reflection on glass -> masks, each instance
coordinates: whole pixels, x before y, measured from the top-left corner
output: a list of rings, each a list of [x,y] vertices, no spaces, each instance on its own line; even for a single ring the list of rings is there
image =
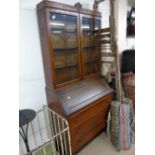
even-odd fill
[[[96,48],[99,46],[94,44],[94,34],[95,36],[94,30],[96,30],[100,29],[100,21],[99,19],[95,19],[84,17],[82,19],[82,25],[83,39],[82,41],[83,45],[82,56],[83,54],[84,71],[84,75],[90,75],[99,72],[100,68],[99,66],[100,56],[100,52],[99,48]]]
[[[77,32],[77,18],[76,16],[60,14],[61,13],[52,13],[52,11],[49,15],[50,17],[51,35],[52,39],[52,43],[54,50],[54,62],[56,70],[56,83],[59,84],[66,82],[70,80],[78,79],[79,77],[79,68],[78,59],[78,55]]]

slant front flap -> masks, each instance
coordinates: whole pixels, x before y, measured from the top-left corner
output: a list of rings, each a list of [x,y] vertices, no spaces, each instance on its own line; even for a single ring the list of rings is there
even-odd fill
[[[65,110],[67,114],[71,113],[76,110],[79,109],[85,105],[91,103],[96,100],[103,96],[107,95],[110,91],[112,91],[103,79],[95,79],[91,80],[85,80],[77,83],[65,88],[58,89],[57,92],[59,99]]]

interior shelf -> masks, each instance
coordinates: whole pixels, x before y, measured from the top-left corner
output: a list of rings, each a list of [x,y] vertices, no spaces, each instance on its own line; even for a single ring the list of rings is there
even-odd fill
[[[67,51],[75,51],[79,48],[75,47],[77,48],[54,48],[54,52],[59,52],[64,51],[62,52]]]
[[[61,66],[56,66],[56,69],[61,69],[74,67],[78,66],[77,62],[76,64],[70,64],[63,66],[65,65]]]

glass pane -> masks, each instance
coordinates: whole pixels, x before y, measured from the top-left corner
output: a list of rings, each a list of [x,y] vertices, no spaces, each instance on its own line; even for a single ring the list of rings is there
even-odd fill
[[[95,43],[95,41],[94,41],[93,56],[93,73],[96,73],[100,71],[100,43]],[[99,30],[100,28],[100,20],[98,19],[94,19],[93,22],[93,29],[95,30]],[[93,35],[93,36],[95,40],[95,32]]]
[[[65,16],[61,14],[55,13],[50,13],[50,21],[51,21],[50,23],[52,36],[52,40],[53,48],[64,48],[66,47],[65,42]]]
[[[67,39],[66,42],[67,40],[66,44],[67,48],[77,48],[77,17],[68,15],[66,17],[66,35]]]
[[[88,63],[92,61],[91,50],[90,48],[83,48],[83,59],[84,63]]]
[[[93,26],[95,30],[101,29],[100,28],[100,20],[98,19],[94,19],[94,26]]]
[[[83,57],[84,69],[84,75],[88,75],[92,73],[92,37],[91,39],[92,35],[92,20],[91,18],[83,17],[82,20],[82,30],[83,34],[82,43],[82,49],[83,47],[82,52]]]
[[[100,71],[100,53],[99,44],[95,44],[94,39],[95,35],[94,30],[100,29],[100,20],[98,19],[94,19],[83,17],[82,20],[82,24],[83,40],[82,39],[83,46],[82,51],[84,67],[84,75],[88,75],[96,73]]]
[[[71,66],[79,64],[78,63],[78,58],[77,49],[72,49],[67,51],[69,52],[66,54],[68,54],[67,57],[67,62],[68,66]]]
[[[56,68],[63,68],[67,65],[67,61],[66,52],[65,51],[60,49],[61,50],[54,50],[54,60]]]
[[[54,50],[54,60],[56,72],[56,84],[60,84],[71,80],[77,79],[80,77],[79,73],[78,54],[78,48],[77,29],[77,18],[76,16],[68,15],[57,13],[50,13],[50,19],[52,43]]]
[[[82,20],[82,26],[83,38],[82,43],[83,41],[83,47],[87,47],[91,45],[91,24],[92,22],[90,18],[83,17]]]
[[[77,31],[77,17],[68,15],[66,17],[66,30],[67,32],[76,33]]]

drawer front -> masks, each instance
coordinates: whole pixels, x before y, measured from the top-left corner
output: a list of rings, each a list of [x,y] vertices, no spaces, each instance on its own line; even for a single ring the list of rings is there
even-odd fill
[[[71,136],[72,150],[79,150],[77,149],[81,147],[80,146],[79,144],[83,145],[84,142],[84,144],[91,139],[91,136],[89,136],[89,132],[94,132],[91,135],[94,136],[99,132],[96,132],[97,129],[95,129],[99,127],[97,126],[103,126],[98,128],[103,129],[106,125],[106,119],[108,111],[106,108],[106,110],[102,111],[90,118],[89,119],[78,126],[74,128],[72,128],[70,132]],[[84,139],[81,137],[87,137],[85,138]],[[84,140],[83,142],[82,139],[83,139]]]
[[[81,124],[77,127],[78,133],[78,134],[80,137],[87,133],[88,132],[98,124],[98,122],[106,123],[105,120],[106,120],[106,116],[107,112],[106,111],[108,110],[103,110],[105,111],[102,111],[90,118],[86,121]]]
[[[71,138],[74,142],[77,141],[78,141],[79,137],[80,137],[87,133],[88,132],[98,124],[98,122],[105,122],[104,120],[105,116],[105,112],[103,111],[100,112],[87,120],[81,124],[76,127],[71,129],[70,134],[71,134]]]
[[[91,104],[90,106],[83,109],[78,112],[77,112],[72,116],[69,118],[70,129],[71,128],[77,127],[80,124],[84,122],[90,118],[95,114],[97,114],[97,113],[106,109],[110,107],[110,104],[112,100],[112,96],[111,94],[107,96],[105,96],[102,100],[95,102],[97,103],[93,103],[93,105]]]
[[[78,142],[80,143],[78,143],[80,148],[84,146],[86,144],[94,137],[99,133],[105,128],[106,124],[105,125],[102,121],[100,122],[95,126],[97,127],[95,127],[86,134],[80,137]]]
[[[77,130],[72,131],[74,132],[71,137],[71,141],[72,151],[74,153],[78,151],[80,149],[86,144],[94,137],[104,129],[106,125],[106,123],[102,121],[98,122],[93,128],[90,128],[92,129],[81,136],[80,136],[77,131],[77,134],[75,134]]]

